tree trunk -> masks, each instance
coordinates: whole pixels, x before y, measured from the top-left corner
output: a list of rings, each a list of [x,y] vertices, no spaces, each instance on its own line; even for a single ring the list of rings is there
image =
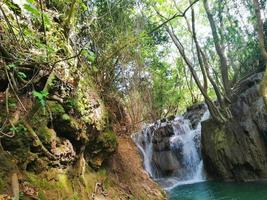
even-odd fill
[[[201,56],[197,48],[197,56],[200,67],[203,77],[203,88],[206,93],[207,93],[208,89],[208,82],[205,68],[204,67],[202,59],[200,59]],[[194,10],[192,6],[191,11],[192,9],[192,23],[190,27],[190,24],[186,16],[183,17],[185,18],[188,28],[188,30],[192,35],[193,40],[196,45],[195,26],[195,21]],[[192,1],[190,0],[189,2],[191,5]]]
[[[184,48],[177,37],[172,30],[168,27],[165,28],[173,41],[179,52],[183,58],[189,69],[200,91],[203,96],[208,107],[211,115],[216,121],[221,122],[225,122],[225,119],[221,113],[209,97],[208,95],[201,84],[193,65],[188,58],[185,53]]]
[[[263,26],[263,22],[261,18],[260,8],[258,0],[253,0],[254,5],[255,9],[256,21],[257,21],[256,26],[257,29],[259,42],[261,53],[265,61],[266,63],[267,61],[267,53],[265,45],[265,40]]]
[[[203,0],[205,10],[209,21],[212,32],[213,37],[216,51],[219,57],[220,61],[220,67],[222,78],[223,85],[227,98],[230,94],[230,84],[228,74],[228,65],[224,50],[220,43],[219,37],[217,31],[216,25],[210,10],[207,0]]]

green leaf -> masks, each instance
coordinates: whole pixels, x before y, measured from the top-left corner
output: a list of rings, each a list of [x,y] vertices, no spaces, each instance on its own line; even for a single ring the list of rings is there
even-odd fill
[[[93,65],[92,68],[94,72],[98,72],[99,70],[96,65]]]
[[[26,10],[31,14],[36,17],[39,17],[41,14],[37,8],[32,4],[24,4],[24,9]]]
[[[27,0],[28,3],[33,4],[37,1],[35,0]]]
[[[7,66],[7,67],[9,70],[16,69],[16,65],[13,63],[8,65]]]
[[[37,98],[39,103],[40,103],[40,104],[44,109],[45,105],[46,97],[47,97],[49,93],[46,91],[36,92],[38,91],[33,91],[33,96]]]
[[[4,0],[4,2],[9,8],[11,10],[17,15],[21,15],[21,8],[16,4],[10,0]]]
[[[27,75],[26,74],[22,72],[18,72],[18,76],[23,79],[26,79],[27,77]]]

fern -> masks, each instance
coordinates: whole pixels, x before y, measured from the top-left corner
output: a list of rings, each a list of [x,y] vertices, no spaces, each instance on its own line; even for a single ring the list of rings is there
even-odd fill
[[[33,96],[36,97],[39,103],[42,108],[45,108],[46,102],[46,97],[47,97],[49,93],[47,91],[43,91],[37,92],[38,91],[33,91]]]

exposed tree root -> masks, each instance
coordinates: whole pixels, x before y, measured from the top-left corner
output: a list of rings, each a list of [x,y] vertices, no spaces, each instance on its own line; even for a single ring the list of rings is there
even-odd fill
[[[30,125],[29,123],[24,120],[23,123],[24,126],[28,129],[29,133],[34,141],[34,144],[39,147],[40,147],[41,151],[49,158],[55,160],[57,159],[56,156],[55,156],[46,149],[33,129]]]
[[[15,199],[19,200],[19,192],[20,192],[19,188],[19,184],[18,177],[16,172],[12,172],[11,177],[11,181],[13,196],[14,194]]]

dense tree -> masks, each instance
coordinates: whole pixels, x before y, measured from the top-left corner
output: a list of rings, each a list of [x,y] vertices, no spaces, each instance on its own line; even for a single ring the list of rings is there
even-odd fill
[[[112,104],[114,99],[128,109],[135,122],[158,118],[180,112],[188,105],[203,100],[207,103],[213,116],[219,121],[223,121],[231,116],[228,107],[232,95],[238,87],[239,81],[255,71],[266,56],[264,22],[261,18],[261,10],[265,9],[264,2],[237,0],[233,1],[185,0],[178,2],[174,0],[162,1],[139,1],[125,0],[114,2],[110,0],[98,0],[92,1],[81,0],[53,1],[26,3],[24,7],[29,12],[33,22],[39,26],[41,31],[41,37],[31,37],[38,33],[18,24],[19,34],[14,28],[1,5],[2,13],[13,39],[22,41],[26,44],[34,45],[46,53],[36,59],[50,62],[57,61],[57,56],[60,52],[64,52],[68,60],[79,57],[78,62],[87,63],[91,73],[92,78],[98,87],[102,97],[108,104]],[[60,42],[60,37],[64,37],[74,46],[74,51],[69,51],[69,48],[61,44],[61,50],[54,45]],[[62,23],[64,36],[51,27],[52,19]],[[48,8],[64,13],[62,16],[52,18],[43,11]],[[13,6],[9,1],[5,1],[18,16],[20,11]],[[255,34],[254,24],[256,24],[258,35]],[[262,57],[261,57],[257,48],[261,49]],[[48,36],[55,33],[54,39]],[[74,27],[73,24],[78,24],[80,28]],[[175,46],[180,53],[176,53]],[[214,103],[215,98],[219,103]],[[13,89],[17,89],[16,83]],[[245,13],[242,17],[241,12]],[[76,33],[77,37],[73,37]]]

